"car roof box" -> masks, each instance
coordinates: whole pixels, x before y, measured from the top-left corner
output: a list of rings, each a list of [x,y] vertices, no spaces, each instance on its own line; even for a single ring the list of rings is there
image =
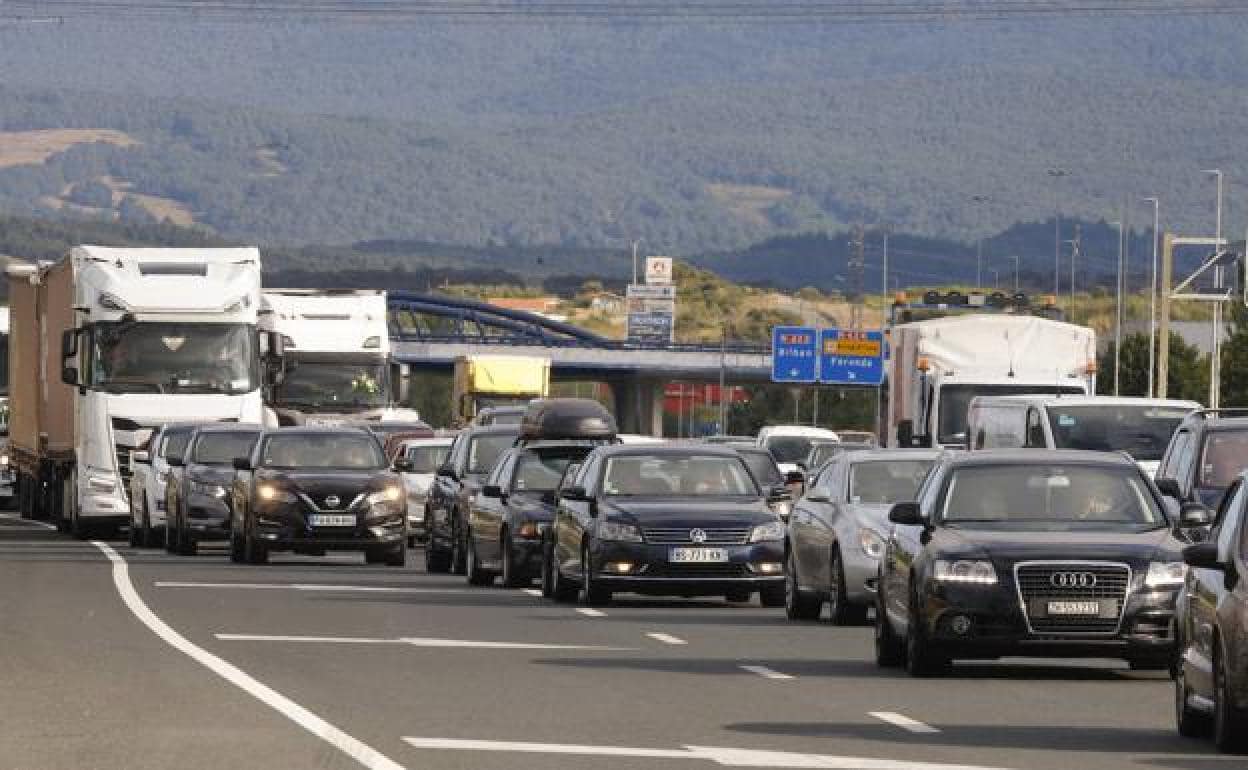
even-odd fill
[[[529,406],[520,424],[520,440],[525,441],[560,439],[613,439],[618,431],[614,418],[602,404],[592,399],[572,398],[557,398],[538,401]]]

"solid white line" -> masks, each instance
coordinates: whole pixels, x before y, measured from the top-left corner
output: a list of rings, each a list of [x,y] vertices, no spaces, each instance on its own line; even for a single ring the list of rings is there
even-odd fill
[[[686,641],[677,637],[668,634],[655,632],[650,632],[645,634],[648,637],[657,641],[670,645],[687,645]]]
[[[410,594],[428,594],[467,593],[466,589],[419,588],[375,586],[320,584],[280,584],[258,583],[225,583],[158,581],[153,584],[161,588],[196,588],[219,589],[264,590],[290,590],[312,592],[345,592],[368,593]]]
[[[540,598],[542,594],[541,590],[537,589],[527,588],[529,589],[523,589],[522,592],[527,595]]]
[[[576,612],[584,616],[591,617],[605,617],[606,613],[600,610],[592,608],[577,608]]]
[[[404,770],[403,766],[358,740],[221,658],[191,643],[151,611],[134,588],[128,573],[128,564],[122,556],[105,542],[92,541],[112,563],[112,576],[114,584],[123,601],[135,617],[165,642],[286,717],[297,725],[330,744],[363,766],[372,770]]]
[[[895,712],[869,712],[870,716],[913,733],[920,733],[927,734],[940,732],[940,730],[931,726]]]
[[[496,649],[536,650],[622,651],[635,651],[635,648],[629,648],[598,646],[508,642],[430,638],[379,638],[234,634],[214,634],[216,638],[223,641],[249,641],[301,643],[352,644],[400,644],[428,648]]]
[[[405,736],[401,739],[414,748],[421,749],[516,753],[697,760],[729,767],[784,768],[821,768],[833,770],[1001,770],[996,768],[872,758],[796,753],[780,751],[743,749],[723,747],[685,746],[680,749],[671,749],[481,740],[464,740]]]
[[[764,666],[743,665],[739,667],[748,672],[753,673],[768,679],[775,680],[789,680],[795,677],[774,670]]]

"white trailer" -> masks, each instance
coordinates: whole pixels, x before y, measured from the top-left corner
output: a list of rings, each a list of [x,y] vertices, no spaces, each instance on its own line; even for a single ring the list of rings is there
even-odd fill
[[[984,314],[955,316],[897,325],[891,331],[891,366],[889,374],[887,445],[964,448],[967,444],[967,410],[972,399],[978,396],[1026,394],[1068,394],[1089,395],[1095,392],[1096,355],[1095,332],[1089,328],[1033,316]]]
[[[12,313],[11,459],[18,470],[18,498],[23,515],[47,517],[79,537],[112,530],[130,520],[130,452],[145,441],[154,427],[170,421],[233,421],[261,424],[264,414],[262,391],[269,358],[280,354],[280,341],[257,332],[261,268],[260,255],[255,248],[199,249],[118,248],[80,245],[58,263],[9,266]]]
[[[391,353],[385,290],[333,290],[265,289],[260,319],[261,328],[281,334],[284,344],[284,374],[269,393],[268,402],[282,425],[321,425],[360,422],[412,422],[420,419],[417,411],[404,408],[408,378],[407,366],[395,362]]]

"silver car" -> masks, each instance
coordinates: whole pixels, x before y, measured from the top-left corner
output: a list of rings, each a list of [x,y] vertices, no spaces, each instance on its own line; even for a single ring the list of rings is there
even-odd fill
[[[874,450],[845,452],[832,458],[809,484],[805,496],[795,504],[787,525],[786,588],[786,614],[793,620],[817,619],[826,600],[830,604],[832,621],[837,624],[857,624],[865,622],[868,608],[874,603],[879,563],[891,528],[887,516],[894,503],[911,501],[938,457],[938,450]]]

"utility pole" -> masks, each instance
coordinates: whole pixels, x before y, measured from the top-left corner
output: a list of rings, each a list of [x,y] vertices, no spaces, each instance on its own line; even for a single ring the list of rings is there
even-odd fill
[[[1169,356],[1171,295],[1174,240],[1173,234],[1165,232],[1162,241],[1161,291],[1157,370],[1157,398],[1166,399],[1168,394],[1168,360]]]
[[[639,280],[638,257],[638,249],[639,245],[644,239],[637,238],[639,239],[633,239],[631,243],[632,251],[632,284],[637,285]]]
[[[1216,301],[1213,304],[1210,374],[1209,408],[1214,409],[1219,408],[1220,384],[1220,357],[1222,326],[1222,302]],[[1202,172],[1215,176],[1217,187],[1215,230],[1215,239],[1219,245],[1215,246],[1215,251],[1221,251],[1223,187],[1223,172],[1219,169],[1209,169]],[[1219,293],[1223,286],[1223,267],[1219,265],[1214,268],[1214,292]]]
[[[1014,293],[1018,294],[1020,285],[1020,255],[1015,255],[1011,257],[1014,263]]]
[[[882,238],[883,242],[882,249],[883,254],[882,261],[882,285],[883,301],[882,308],[887,306],[889,299],[888,248],[889,243],[890,225],[883,225],[882,230]]]
[[[1159,223],[1159,198],[1155,196],[1143,198],[1144,202],[1152,203],[1153,209],[1151,278],[1150,285],[1149,344],[1148,360],[1149,368],[1147,379],[1147,395],[1151,398],[1155,398],[1155,375],[1156,363],[1155,358],[1157,314],[1157,290]]]
[[[1055,245],[1055,259],[1054,292],[1055,303],[1060,294],[1060,268],[1061,232],[1060,219],[1061,215],[1060,196],[1060,180],[1070,175],[1068,170],[1060,168],[1050,168],[1047,173],[1054,179]]]
[[[989,197],[985,195],[973,195],[970,200],[976,205],[976,273],[975,288],[982,288],[982,272],[983,244],[982,219],[983,205],[989,201]]]
[[[1122,335],[1123,309],[1123,278],[1124,256],[1123,231],[1124,226],[1122,221],[1111,223],[1118,227],[1119,243],[1116,288],[1116,311],[1114,365],[1114,382],[1113,395],[1120,396],[1120,370]]]
[[[1070,304],[1068,320],[1073,322],[1076,305],[1076,290],[1077,262],[1081,254],[1081,225],[1077,224],[1074,227],[1074,237],[1070,242],[1072,247],[1071,256],[1070,291]]]
[[[725,389],[726,367],[726,346],[727,324],[725,323],[721,328],[721,345],[719,367],[718,414],[719,432],[722,436],[728,434],[726,423],[726,407],[724,399]]]
[[[863,318],[862,305],[865,300],[863,283],[865,266],[865,227],[859,223],[855,228],[847,267],[851,305],[851,328],[858,329],[862,328]]]

